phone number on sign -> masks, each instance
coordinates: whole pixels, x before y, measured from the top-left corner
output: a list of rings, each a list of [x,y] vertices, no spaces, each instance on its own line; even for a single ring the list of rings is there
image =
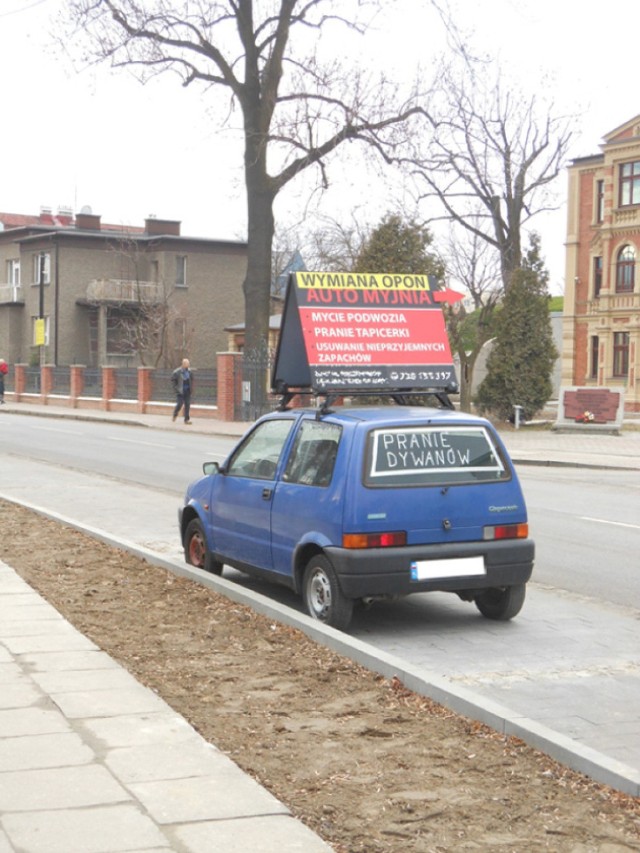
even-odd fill
[[[401,382],[424,381],[424,380],[431,381],[447,380],[451,377],[451,373],[446,371],[394,371],[389,374],[389,379],[394,382]]]

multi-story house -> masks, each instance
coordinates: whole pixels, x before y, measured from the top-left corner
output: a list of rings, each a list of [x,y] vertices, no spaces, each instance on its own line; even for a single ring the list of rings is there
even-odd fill
[[[604,136],[601,153],[574,160],[569,167],[568,224],[566,251],[566,274],[563,323],[562,383],[566,386],[600,386],[624,391],[626,411],[640,411],[640,118],[637,116]]]
[[[101,218],[86,208],[75,216],[69,209],[42,210],[39,217],[0,213],[0,355],[11,363],[101,366],[176,366],[186,355],[198,369],[216,367],[216,352],[227,350],[227,327],[244,319],[243,283],[247,257],[247,243],[181,236],[179,221],[148,218],[142,228],[125,228],[101,223]]]

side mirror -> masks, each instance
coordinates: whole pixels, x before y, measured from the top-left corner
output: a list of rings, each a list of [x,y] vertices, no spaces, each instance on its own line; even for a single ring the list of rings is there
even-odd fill
[[[211,475],[216,474],[220,472],[220,466],[218,462],[213,461],[209,462],[205,462],[203,465],[203,471],[205,475]]]

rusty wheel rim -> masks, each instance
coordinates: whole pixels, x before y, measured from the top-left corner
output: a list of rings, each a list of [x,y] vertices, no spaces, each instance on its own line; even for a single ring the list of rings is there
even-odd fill
[[[189,560],[191,564],[199,568],[203,568],[205,560],[205,547],[203,537],[198,533],[194,533],[191,538],[189,544]]]

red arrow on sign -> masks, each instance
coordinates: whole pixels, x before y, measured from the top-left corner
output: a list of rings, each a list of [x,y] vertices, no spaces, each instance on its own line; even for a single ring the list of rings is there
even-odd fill
[[[464,294],[450,289],[446,288],[438,291],[433,291],[433,298],[436,303],[445,303],[454,304],[464,298]]]

